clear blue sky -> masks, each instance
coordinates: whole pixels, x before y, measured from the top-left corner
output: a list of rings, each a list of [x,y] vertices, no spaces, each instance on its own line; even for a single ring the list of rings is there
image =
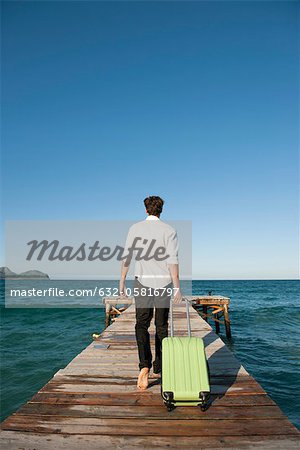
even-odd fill
[[[3,100],[2,114],[3,148],[3,219],[141,219],[144,215],[142,199],[149,194],[160,195],[166,200],[164,219],[193,219],[194,278],[296,278],[298,274],[298,194],[299,64],[299,2],[20,2],[14,1],[2,3],[2,78]]]

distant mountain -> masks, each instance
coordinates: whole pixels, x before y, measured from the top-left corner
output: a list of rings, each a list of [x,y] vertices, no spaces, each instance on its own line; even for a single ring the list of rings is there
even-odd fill
[[[9,279],[13,278],[24,279],[22,278],[29,279],[27,278],[34,279],[49,279],[48,275],[40,271],[36,270],[29,270],[18,274],[12,271],[7,267],[0,267],[0,279]]]
[[[49,279],[49,276],[46,274],[40,271],[36,270],[30,270],[23,272],[18,275],[19,278],[45,278]]]
[[[0,278],[12,278],[17,277],[17,275],[16,273],[11,271],[8,267],[0,267]]]

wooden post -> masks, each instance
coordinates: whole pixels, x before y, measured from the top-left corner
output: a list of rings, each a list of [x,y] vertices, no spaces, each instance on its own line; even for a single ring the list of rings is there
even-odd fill
[[[104,297],[103,302],[105,305],[105,324],[107,328],[115,318],[120,315],[124,311],[125,311],[127,307],[133,303],[133,298],[110,297]],[[118,307],[117,309],[117,306],[122,304],[125,306],[120,308]]]
[[[203,306],[204,319],[207,323],[208,322],[207,313],[207,307],[208,306],[204,305]]]
[[[226,304],[224,304],[224,316],[225,322],[226,336],[229,338],[231,338],[231,329],[228,310],[228,305]]]
[[[217,320],[215,322],[216,333],[219,334],[220,332],[220,322],[218,321],[219,319],[219,314],[218,312],[215,316]]]
[[[110,324],[110,313],[111,307],[110,303],[106,303],[106,309],[105,307],[106,312],[105,325],[107,328]]]

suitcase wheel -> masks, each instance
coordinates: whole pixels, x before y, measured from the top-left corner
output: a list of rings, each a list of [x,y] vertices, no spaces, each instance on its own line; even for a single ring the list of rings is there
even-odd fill
[[[167,404],[166,402],[166,406],[169,413],[170,412],[175,409],[175,405],[170,403],[171,404]]]
[[[174,397],[173,392],[164,392],[163,395],[165,399],[165,402],[164,402],[169,412],[173,410],[175,407],[174,403],[172,401]]]
[[[209,393],[201,392],[199,393],[199,397],[201,400],[201,404],[199,405],[202,412],[206,411],[207,407],[208,407],[207,402],[207,400],[209,397],[210,396]]]

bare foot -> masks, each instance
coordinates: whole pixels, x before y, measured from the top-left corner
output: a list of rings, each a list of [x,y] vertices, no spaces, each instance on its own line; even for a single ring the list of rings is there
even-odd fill
[[[148,386],[149,368],[142,368],[139,374],[137,385],[138,388],[142,390],[146,390]]]
[[[161,378],[161,373],[157,373],[153,372],[153,377],[156,378]]]

